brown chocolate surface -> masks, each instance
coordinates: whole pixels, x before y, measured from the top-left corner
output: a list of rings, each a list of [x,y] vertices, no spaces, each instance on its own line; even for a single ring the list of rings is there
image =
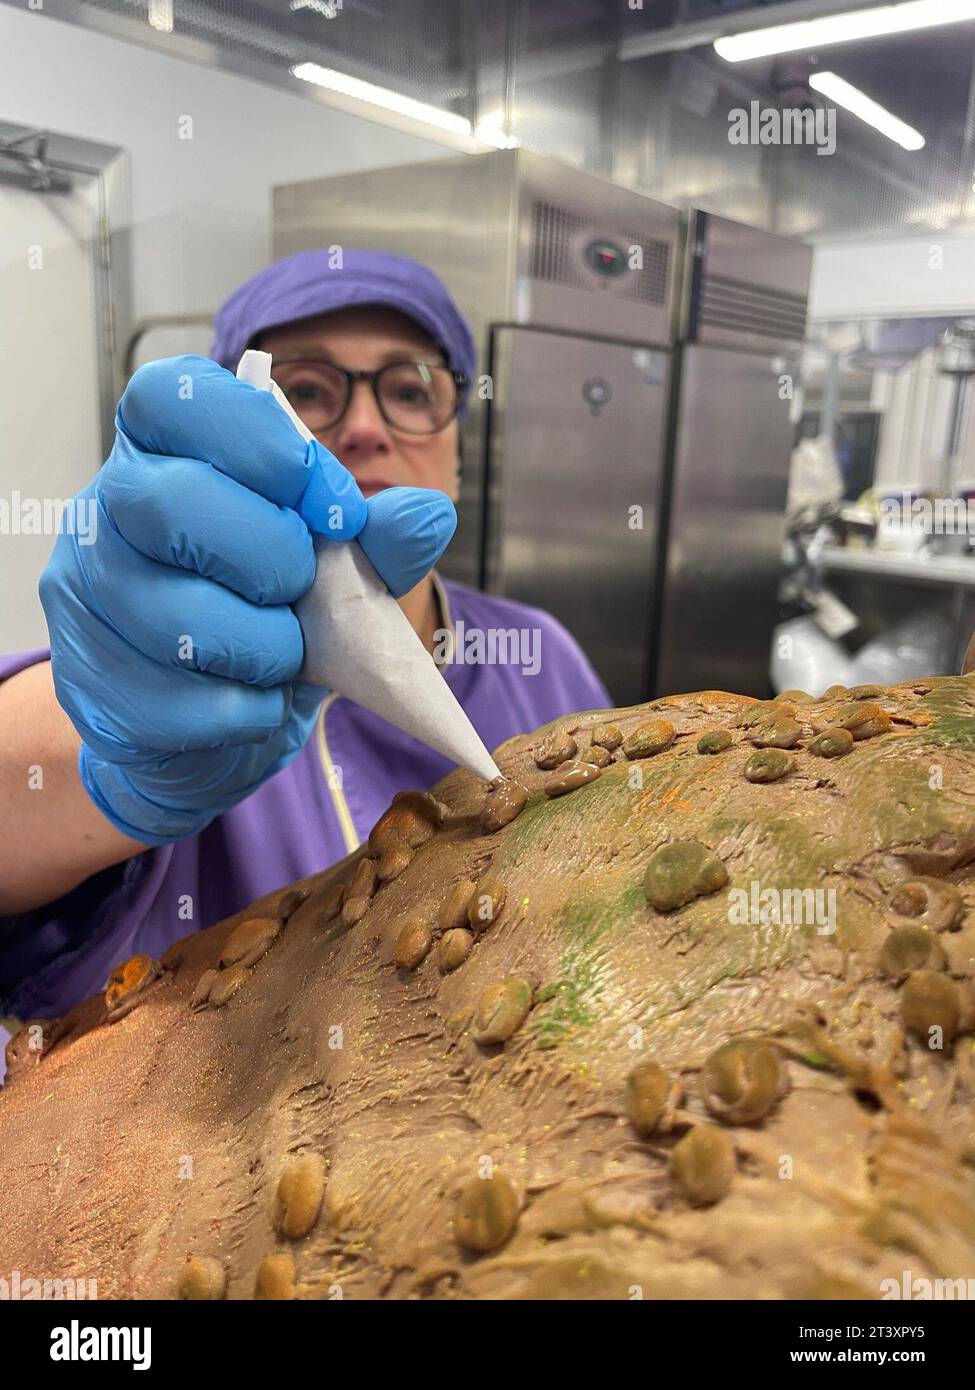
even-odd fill
[[[160,964],[121,970],[130,1012],[112,1022],[102,995],[10,1044],[13,1082],[0,1093],[0,1245],[7,1265],[43,1278],[84,1270],[105,1297],[352,1298],[614,1298],[731,1298],[880,1297],[884,1278],[975,1278],[975,681],[961,677],[912,682],[867,697],[834,691],[835,708],[863,698],[871,734],[832,761],[809,751],[819,722],[835,714],[829,701],[800,702],[791,713],[716,691],[561,719],[494,751],[500,770],[530,793],[521,815],[489,836],[481,829],[484,783],[458,769],[436,787],[436,802],[404,797],[368,844],[339,864],[177,944]],[[541,745],[589,747],[597,725],[615,724],[624,741],[660,713],[675,730],[670,746],[609,764],[594,783],[549,799],[535,756]],[[753,727],[771,717],[801,724],[788,775],[765,785],[743,777]],[[456,924],[471,884],[498,909],[477,936]],[[733,743],[718,757],[697,751],[702,734],[730,729]],[[337,915],[339,883],[354,885],[352,923]],[[834,927],[805,909],[832,890]]]

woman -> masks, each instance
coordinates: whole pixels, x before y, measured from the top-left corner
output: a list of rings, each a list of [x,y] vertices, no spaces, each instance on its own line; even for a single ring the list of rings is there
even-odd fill
[[[0,1017],[54,1017],[103,985],[113,966],[135,952],[158,956],[175,940],[238,910],[260,894],[333,863],[362,841],[397,789],[432,786],[450,767],[444,758],[356,704],[297,679],[304,649],[292,607],[314,578],[313,528],[340,544],[357,537],[428,650],[442,656],[459,619],[466,630],[535,628],[541,637],[540,668],[442,663],[442,673],[488,748],[569,711],[609,706],[609,696],[569,634],[548,614],[438,578],[432,569],[453,533],[459,476],[458,421],[475,367],[470,329],[433,272],[403,257],[347,250],[338,266],[324,250],[291,256],[245,283],[218,313],[212,358],[172,358],[137,371],[120,402],[113,454],[82,495],[98,504],[95,544],[62,534],[40,584],[52,648],[0,662],[1,785],[8,814],[0,862]],[[275,377],[317,439],[307,447],[273,401],[230,375],[248,345],[272,352]]]

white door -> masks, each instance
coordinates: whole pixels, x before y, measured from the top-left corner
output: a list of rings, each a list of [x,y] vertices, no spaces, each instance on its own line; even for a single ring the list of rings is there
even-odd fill
[[[37,593],[38,580],[55,541],[49,524],[45,533],[33,535],[39,503],[41,526],[50,521],[54,499],[70,499],[91,477],[101,464],[94,260],[97,246],[97,183],[93,177],[77,175],[70,193],[36,192],[4,182],[0,173],[0,654],[47,645],[46,626]]]

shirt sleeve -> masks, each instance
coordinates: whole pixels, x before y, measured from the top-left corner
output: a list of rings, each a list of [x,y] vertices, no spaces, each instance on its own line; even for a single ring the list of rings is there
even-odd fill
[[[9,1016],[24,1021],[32,1017],[55,1017],[103,986],[110,971],[129,953],[127,949],[160,885],[172,854],[170,845],[158,850],[150,850],[90,877],[61,898],[24,913],[0,919],[0,1017]],[[48,649],[0,656],[0,682],[50,658]]]
[[[555,617],[539,610],[539,616],[543,626],[542,637],[543,662],[549,675],[554,677],[553,685],[560,701],[564,702],[564,712],[584,712],[592,710],[607,710],[615,707],[615,703],[577,641]]]
[[[0,682],[5,680],[34,665],[49,660],[50,654],[49,649],[37,649],[28,652],[6,655],[0,655]]]
[[[103,988],[113,968],[135,952],[135,938],[162,885],[172,857],[172,845],[152,849],[93,875],[56,901],[0,921],[0,1017],[12,1016],[22,1021],[32,1018],[58,1017],[85,998]]]

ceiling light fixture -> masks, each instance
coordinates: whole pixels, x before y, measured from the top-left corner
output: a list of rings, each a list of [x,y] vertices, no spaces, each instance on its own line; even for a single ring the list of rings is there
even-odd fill
[[[833,72],[818,72],[809,76],[809,84],[814,90],[850,112],[908,151],[917,151],[924,147],[925,139],[918,131],[891,113],[860,90]]]
[[[149,25],[161,33],[172,33],[174,28],[174,0],[149,0],[147,17]]]
[[[467,118],[414,99],[397,92],[322,66],[312,62],[305,62],[291,67],[292,75],[304,81],[340,93],[457,134],[471,135],[471,123]]]
[[[905,3],[886,5],[752,30],[715,39],[713,46],[718,55],[731,63],[789,52],[817,49],[833,44],[911,31],[975,19],[975,0],[905,0]]]
[[[501,112],[493,113],[475,128],[467,118],[406,96],[393,90],[379,86],[312,62],[306,62],[291,67],[292,74],[302,80],[460,135],[470,136],[501,149],[519,148],[520,143],[516,138],[507,134],[500,126]]]

